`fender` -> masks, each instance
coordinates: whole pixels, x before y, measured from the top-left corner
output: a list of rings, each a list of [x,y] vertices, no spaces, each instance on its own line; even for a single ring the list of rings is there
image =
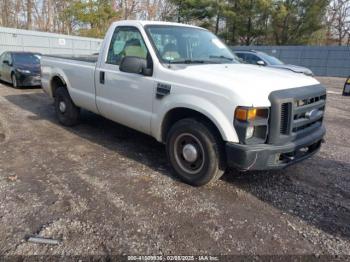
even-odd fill
[[[69,93],[70,85],[68,78],[65,74],[62,69],[56,67],[54,68],[47,66],[46,67],[42,67],[42,86],[45,92],[52,98],[53,96],[53,92],[52,81],[54,77],[59,77],[61,80],[66,86]]]
[[[71,76],[76,74],[76,68],[71,68],[74,63],[67,61],[59,61],[62,65],[62,69],[56,66],[50,68],[50,58],[44,57],[44,64],[48,63],[48,66],[42,66],[43,82],[43,88],[47,94],[48,93],[50,97],[53,97],[53,90],[52,81],[54,77],[59,77],[65,84],[69,94],[71,98],[75,105],[79,107],[84,108],[95,113],[99,114],[96,104],[95,99],[95,83],[94,74],[91,73],[95,71],[95,66],[87,65],[81,65],[81,70],[86,70],[86,74],[90,77],[78,79]],[[69,80],[71,78],[72,82]]]
[[[160,142],[162,141],[162,127],[164,119],[167,113],[173,109],[180,108],[185,108],[193,110],[198,112],[206,116],[212,121],[219,131],[224,141],[237,142],[239,141],[237,134],[234,128],[231,120],[227,118],[223,112],[216,106],[208,100],[192,95],[173,95],[164,101],[156,111],[160,113],[154,114],[151,121],[151,131],[153,136]]]

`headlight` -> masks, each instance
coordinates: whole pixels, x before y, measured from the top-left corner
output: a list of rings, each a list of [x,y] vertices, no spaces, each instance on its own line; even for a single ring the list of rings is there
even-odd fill
[[[237,132],[240,142],[244,144],[262,144],[266,142],[267,136],[268,128],[269,108],[263,108],[241,107],[237,107],[234,114],[235,118],[234,119],[234,126]]]
[[[254,126],[249,126],[248,128],[247,126],[246,133],[246,137],[244,138],[248,139],[252,138],[254,133]]]
[[[20,69],[15,69],[20,73],[30,74],[32,72],[30,70]]]

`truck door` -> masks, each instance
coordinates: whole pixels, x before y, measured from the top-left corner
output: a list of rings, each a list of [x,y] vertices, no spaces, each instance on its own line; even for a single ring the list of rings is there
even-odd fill
[[[113,34],[109,45],[106,57],[96,69],[95,82],[96,80],[96,101],[99,112],[105,117],[148,134],[150,134],[150,127],[152,112],[152,104],[154,93],[154,77],[138,74],[122,72],[118,69],[123,56],[134,56],[142,58],[146,58],[148,54],[148,50],[145,44],[142,36],[140,32],[136,27],[128,26],[121,26],[116,28]]]

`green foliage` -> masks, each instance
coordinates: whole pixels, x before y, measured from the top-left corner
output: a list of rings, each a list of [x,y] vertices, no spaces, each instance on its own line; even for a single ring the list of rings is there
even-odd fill
[[[238,41],[248,45],[252,44],[253,42],[257,42],[261,41],[263,37],[267,35],[268,29],[268,22],[271,12],[272,3],[271,0],[237,0],[232,2],[233,4],[231,8],[234,14],[233,18],[232,15],[228,17],[228,22],[233,31],[232,33],[231,40],[234,43]]]
[[[70,3],[69,7],[65,10],[63,15],[67,18],[70,18],[71,22],[75,24],[78,28],[79,35],[91,37],[103,37],[113,19],[118,18],[119,14],[113,9],[113,0],[75,0]]]
[[[171,0],[172,3],[176,5],[177,9],[177,21],[179,22],[186,23],[190,22],[194,20],[201,21],[202,25],[206,23],[210,19],[214,17],[216,13],[216,0]]]
[[[315,33],[323,28],[323,20],[329,0],[170,0],[177,8],[177,17],[179,22],[191,23],[195,23],[205,27],[213,31],[223,38],[230,44],[243,44],[247,45],[256,44],[306,44],[314,41]],[[220,24],[222,29],[219,30]]]
[[[275,3],[272,11],[271,24],[276,44],[280,45],[289,44],[307,44],[309,41],[312,34],[322,28],[322,21],[328,4],[328,0],[280,0]]]

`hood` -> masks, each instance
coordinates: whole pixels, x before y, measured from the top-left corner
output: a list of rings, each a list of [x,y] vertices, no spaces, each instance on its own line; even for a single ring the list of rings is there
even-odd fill
[[[15,64],[15,68],[18,69],[25,70],[29,70],[31,73],[36,74],[40,74],[41,70],[40,64]]]
[[[280,65],[271,65],[270,67],[278,68],[283,69],[289,70],[294,72],[297,73],[303,73],[307,75],[313,75],[313,72],[309,69],[305,67],[293,65],[291,64],[284,64]]]
[[[281,70],[269,67],[261,67],[253,65],[243,64],[206,64],[204,65],[189,65],[187,66],[171,67],[174,72],[172,81],[181,84],[198,89],[204,89],[209,92],[219,92],[226,96],[240,96],[247,104],[252,105],[259,106],[258,103],[265,99],[269,104],[268,97],[272,91],[320,84],[317,80],[309,76],[302,74],[298,74],[285,70]]]
[[[231,100],[238,99],[242,102],[242,105],[251,106],[270,106],[270,102],[268,99],[269,94],[274,91],[279,90],[307,86],[312,86],[320,83],[312,77],[301,74],[296,74],[290,71],[277,69],[269,67],[261,67],[253,65],[241,64],[201,64],[199,65],[172,65],[170,69],[166,71],[170,74],[164,75],[166,80],[172,82],[190,89],[196,89],[195,94],[199,90],[208,93],[213,93],[213,95],[221,95]]]

